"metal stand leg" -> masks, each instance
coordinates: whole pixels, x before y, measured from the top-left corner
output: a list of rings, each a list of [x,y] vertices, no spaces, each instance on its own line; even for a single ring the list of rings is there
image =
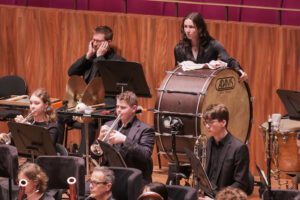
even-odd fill
[[[86,142],[85,140],[86,144],[86,156],[85,154],[86,158],[86,175],[89,176],[90,174],[90,168],[89,161],[90,163],[89,156],[89,138],[88,127],[88,123],[84,123],[85,132],[85,136]]]

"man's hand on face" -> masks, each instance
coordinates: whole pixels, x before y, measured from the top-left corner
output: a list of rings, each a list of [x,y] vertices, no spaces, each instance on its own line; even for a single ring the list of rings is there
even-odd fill
[[[93,42],[95,41],[91,40],[88,47],[88,52],[86,54],[86,59],[88,60],[95,54],[96,50],[94,47]]]
[[[105,55],[106,53],[109,49],[109,45],[108,41],[103,41],[97,51],[96,55],[97,57]]]

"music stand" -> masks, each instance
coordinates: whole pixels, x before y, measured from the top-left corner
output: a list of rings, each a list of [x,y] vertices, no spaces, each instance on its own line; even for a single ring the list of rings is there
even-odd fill
[[[98,61],[98,68],[102,78],[105,90],[105,94],[109,96],[113,96],[117,95],[126,90],[132,91],[139,97],[144,97],[151,98],[152,96],[150,90],[146,81],[142,66],[140,63],[133,62],[119,61]]]
[[[278,88],[277,93],[285,107],[285,108],[287,111],[290,119],[300,120],[300,91],[295,91],[289,90],[279,89]]]
[[[13,122],[9,121],[8,124],[9,130],[11,131],[13,139],[19,155],[22,155],[26,157],[31,157],[34,161],[34,158],[40,155],[57,155],[56,151],[52,143],[52,142],[49,131],[43,127],[32,125],[20,123]]]
[[[114,147],[107,143],[100,141],[98,141],[100,146],[103,151],[103,155],[107,155],[106,158],[108,162],[108,166],[113,167],[127,167],[126,163],[125,162],[120,154]]]
[[[195,154],[188,149],[186,148],[184,148],[185,151],[187,156],[190,161],[192,169],[193,169],[194,173],[198,180],[199,185],[198,185],[200,189],[206,193],[206,194],[212,198],[214,198],[216,194],[215,195],[214,189],[216,189],[216,187],[213,188],[213,187],[203,167],[199,158],[197,158]]]

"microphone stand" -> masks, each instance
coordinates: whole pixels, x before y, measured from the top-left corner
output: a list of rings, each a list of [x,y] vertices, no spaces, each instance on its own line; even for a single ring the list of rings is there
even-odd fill
[[[175,119],[172,119],[170,126],[171,124],[172,145],[172,153],[174,157],[175,161],[175,171],[176,169],[175,176],[175,185],[179,185],[180,184],[180,180],[179,176],[183,177],[181,176],[184,175],[180,173],[180,166],[178,158],[176,152],[176,136],[179,132],[179,131],[183,126],[183,125],[182,121],[178,118],[173,118]]]
[[[271,149],[271,143],[273,140],[272,128],[271,123],[272,125],[272,120],[269,116],[268,123],[267,140],[268,140],[267,143],[268,144],[267,149],[267,177],[268,185],[267,187],[268,199],[273,199],[271,188],[271,156],[272,158]]]

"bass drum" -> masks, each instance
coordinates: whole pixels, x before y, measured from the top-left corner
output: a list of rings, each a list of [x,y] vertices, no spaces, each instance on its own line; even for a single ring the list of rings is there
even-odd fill
[[[156,111],[154,117],[154,123],[156,131],[156,143],[158,148],[158,152],[166,157],[169,162],[175,162],[172,151],[171,129],[167,127],[171,119],[178,118],[182,121],[183,126],[176,135],[176,152],[179,162],[190,163],[184,153],[185,146],[193,152],[196,138],[201,134],[209,136],[203,124],[202,114],[208,105],[221,103],[225,104],[229,111],[229,117],[228,130],[237,138],[243,142],[246,142],[250,134],[252,118],[252,104],[250,100],[251,95],[248,86],[245,82],[239,83],[239,76],[237,72],[228,68],[220,68],[215,70],[209,69],[201,69],[184,72],[180,66],[170,72],[168,72],[159,89],[156,102]]]

